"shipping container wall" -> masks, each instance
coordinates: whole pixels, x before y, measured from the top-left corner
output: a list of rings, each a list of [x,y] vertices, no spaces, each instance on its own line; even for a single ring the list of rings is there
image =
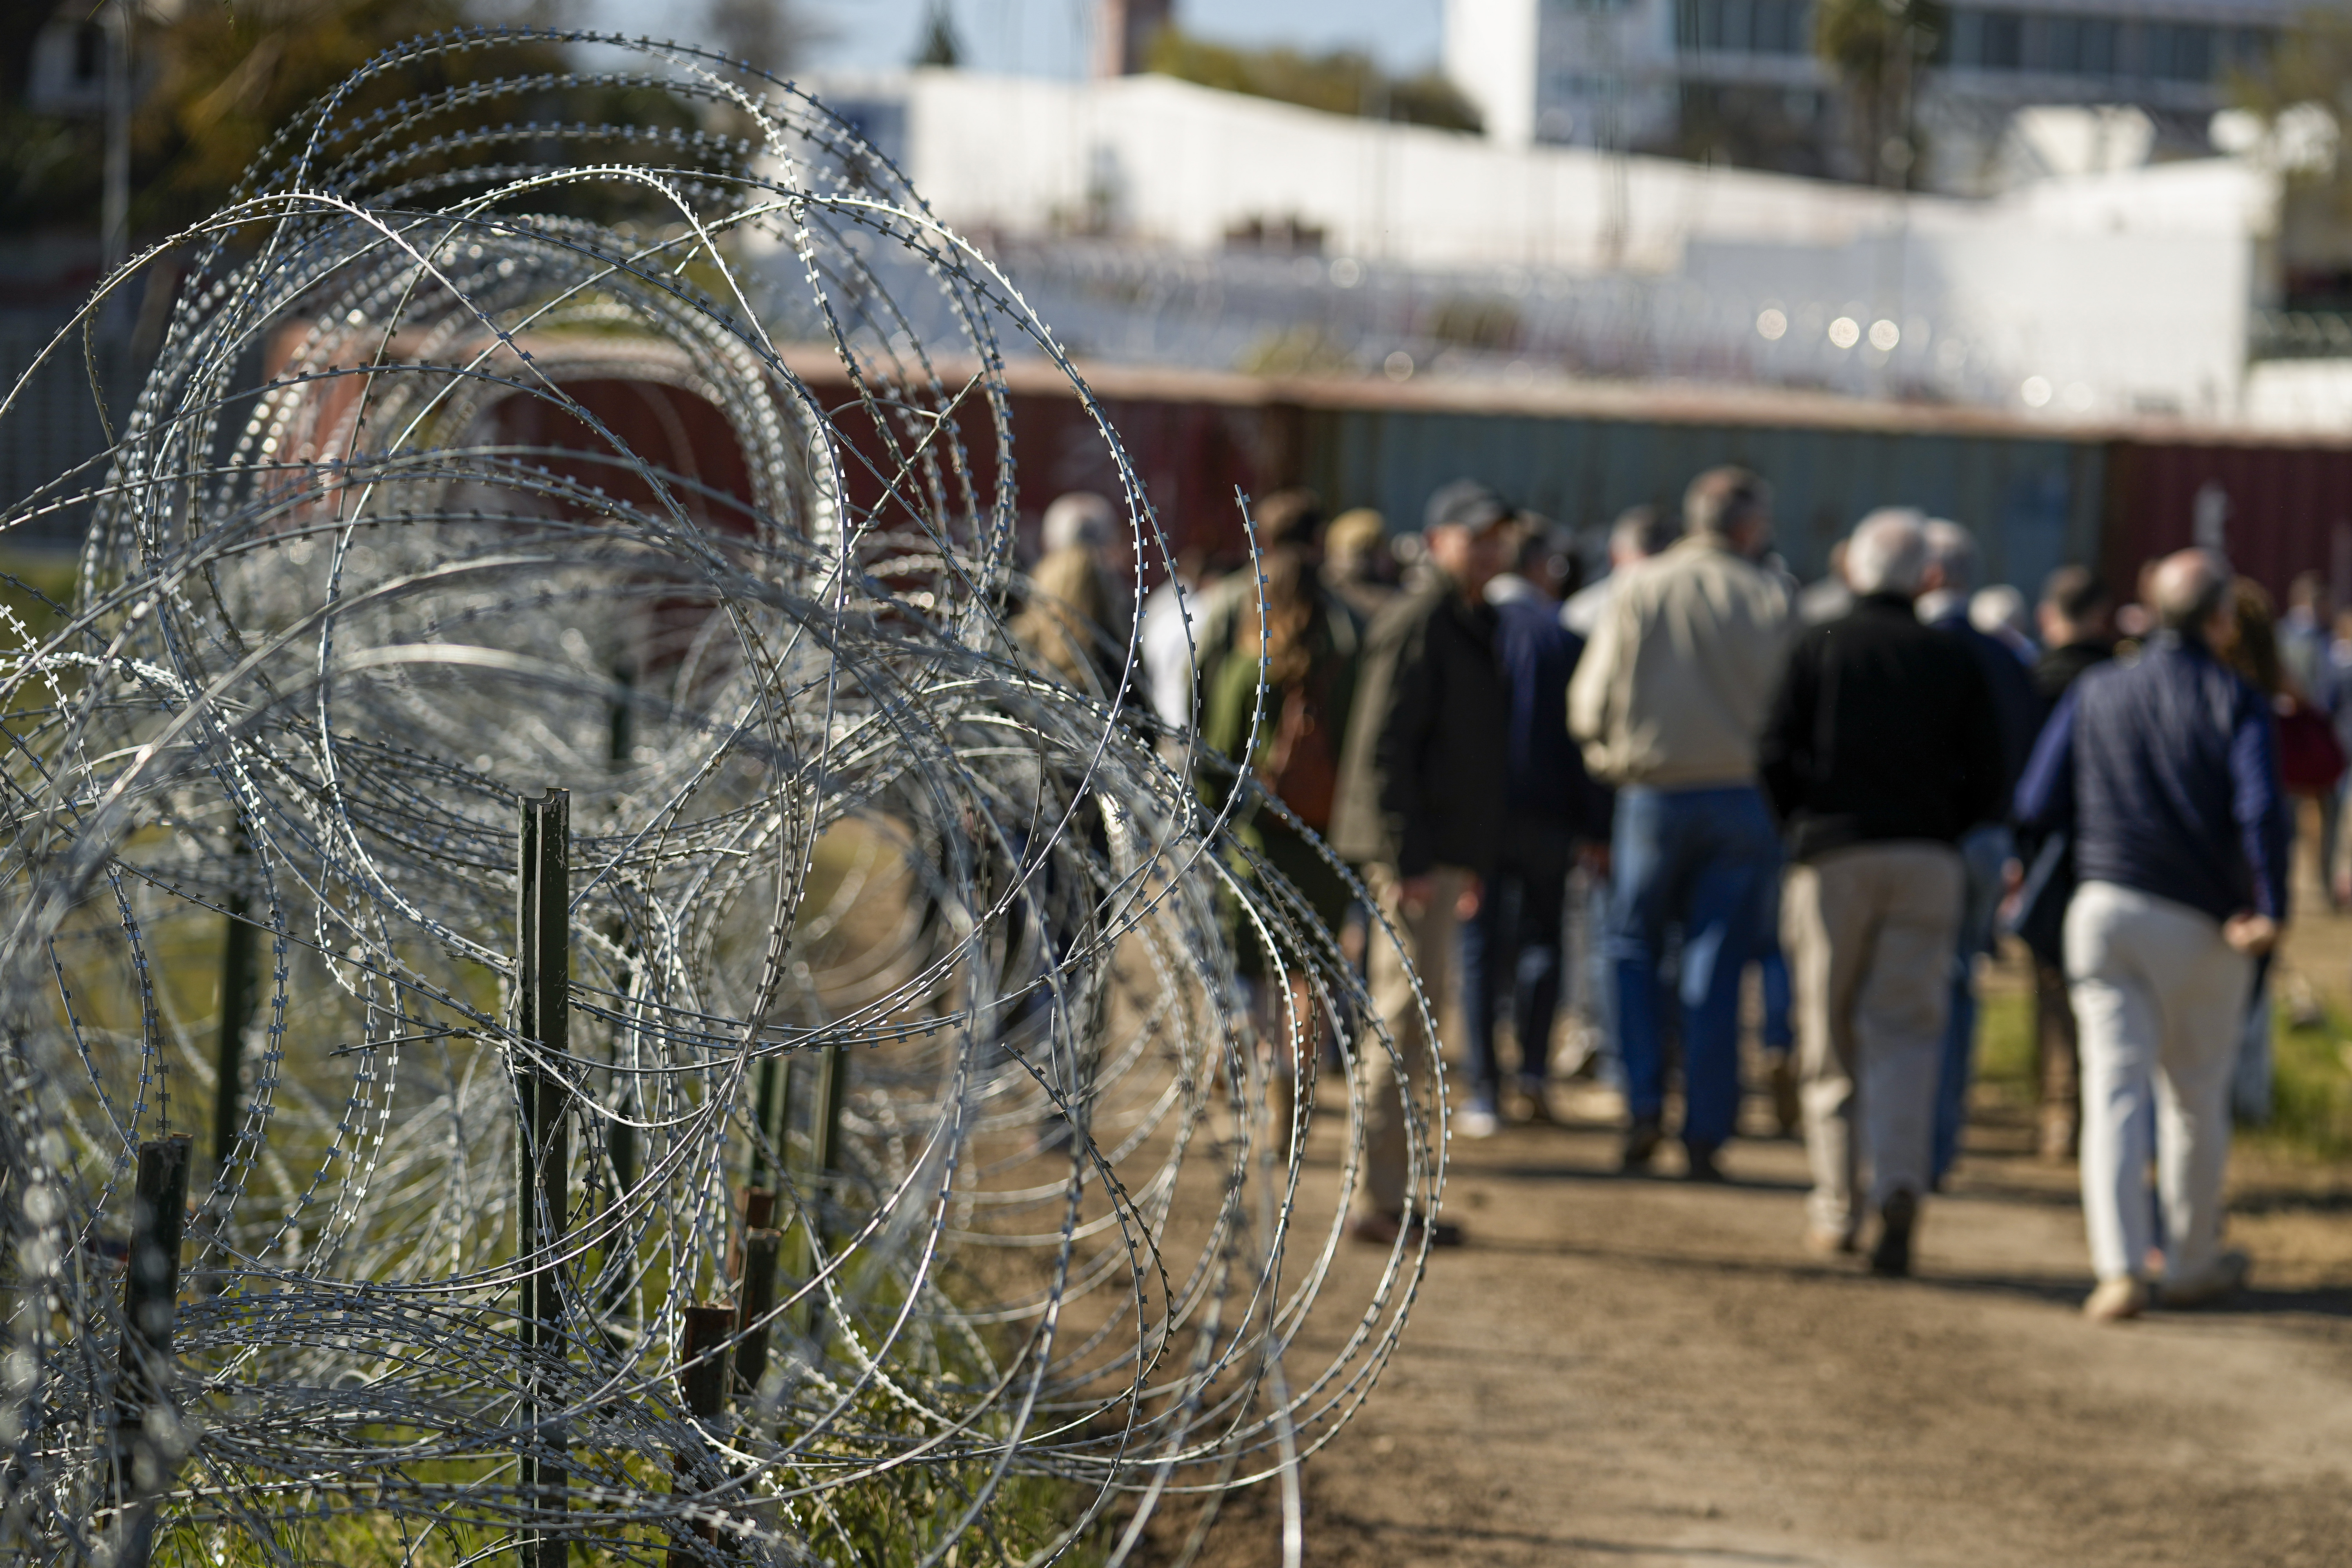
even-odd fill
[[[2238,568],[2283,597],[2292,576],[2308,569],[2326,574],[2338,604],[2352,603],[2352,451],[2247,445],[2166,445],[2120,443],[2109,453],[2105,567],[2118,586],[2128,591],[2144,562],[2194,543],[2222,548]]]
[[[1829,547],[1868,510],[1882,505],[1912,504],[1973,527],[1986,555],[1990,581],[2013,581],[2032,595],[2049,570],[2097,556],[2105,451],[2095,444],[2056,439],[1566,418],[1347,410],[1311,412],[1307,420],[1307,473],[1335,505],[1377,506],[1397,529],[1417,528],[1427,497],[1441,484],[1466,474],[1484,479],[1520,503],[1579,528],[1604,524],[1625,507],[1644,502],[1673,508],[1691,477],[1714,463],[1740,463],[1764,474],[1774,485],[1780,550],[1793,569],[1809,579],[1825,570]]]

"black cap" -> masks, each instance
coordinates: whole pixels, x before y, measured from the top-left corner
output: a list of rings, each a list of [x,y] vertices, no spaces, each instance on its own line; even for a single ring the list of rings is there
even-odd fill
[[[1447,526],[1463,527],[1480,533],[1510,520],[1513,510],[1496,489],[1481,481],[1465,478],[1444,486],[1431,496],[1425,510],[1425,527],[1432,529]]]

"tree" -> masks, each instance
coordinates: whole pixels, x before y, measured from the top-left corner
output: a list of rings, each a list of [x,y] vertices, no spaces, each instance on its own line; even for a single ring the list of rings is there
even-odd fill
[[[2352,13],[2326,7],[2306,13],[2262,57],[2239,60],[2227,79],[2232,103],[2254,121],[2228,150],[2251,154],[2280,171],[2284,185],[2276,254],[2283,271],[2286,303],[2296,309],[2352,310],[2352,160],[2344,157],[2345,131],[2352,122]],[[2216,117],[2216,133],[2225,130],[2224,121],[2244,116]]]
[[[1862,178],[1904,189],[1921,163],[1921,139],[1911,116],[1918,72],[1933,56],[1948,29],[1948,17],[1941,0],[1816,0],[1814,47],[1843,84]]]
[[[923,41],[912,63],[917,67],[952,68],[960,67],[963,57],[962,47],[955,30],[946,0],[932,0],[926,21]]]
[[[131,231],[146,239],[176,230],[220,207],[257,154],[306,106],[383,50],[418,36],[474,25],[476,0],[187,0],[175,10],[138,9],[131,53],[144,92],[132,125]],[[0,226],[94,223],[99,211],[103,127],[98,121],[34,113],[18,95],[0,109]],[[560,46],[533,40],[430,57],[383,73],[364,87],[357,102],[363,109],[477,79],[566,69],[570,62]],[[634,124],[677,114],[669,99],[616,88],[583,88],[548,96],[547,118]],[[544,22],[561,22],[554,0],[542,0],[528,15]]]
[[[1442,73],[1433,69],[1404,79],[1389,77],[1366,54],[1349,49],[1312,57],[1289,48],[1244,49],[1197,38],[1171,26],[1155,36],[1146,69],[1220,89],[1276,100],[1326,111],[1475,132],[1481,128],[1477,111]]]

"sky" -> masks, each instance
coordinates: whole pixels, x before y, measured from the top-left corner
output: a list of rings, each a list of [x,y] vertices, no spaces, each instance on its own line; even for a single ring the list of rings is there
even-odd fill
[[[1290,44],[1316,51],[1368,47],[1391,69],[1418,69],[1437,58],[1443,0],[1177,0],[1178,24],[1201,37],[1248,45]],[[950,0],[951,12],[971,68],[1013,74],[1073,76],[1084,69],[1094,0]],[[790,0],[830,37],[811,52],[811,66],[882,70],[905,65],[918,46],[927,0]],[[698,0],[594,0],[592,12],[598,25],[657,36],[692,36]]]

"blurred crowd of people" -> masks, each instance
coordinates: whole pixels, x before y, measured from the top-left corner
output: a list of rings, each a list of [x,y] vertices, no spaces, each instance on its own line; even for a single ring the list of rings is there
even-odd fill
[[[1110,552],[1128,547],[1109,503],[1085,494],[1055,502],[1017,633],[1042,669],[1149,708],[1170,738],[1192,729],[1288,807],[1242,815],[1235,835],[1347,938],[1384,1026],[1356,1056],[1367,1162],[1355,1236],[1459,1244],[1460,1226],[1408,1204],[1408,1099],[1431,1092],[1433,1051],[1416,996],[1459,996],[1460,1135],[1553,1118],[1559,1067],[1623,1096],[1622,1168],[1645,1172],[1674,1144],[1687,1180],[1723,1181],[1722,1150],[1739,1131],[1747,1021],[1779,1133],[1803,1137],[1811,1173],[1801,1244],[1906,1275],[1925,1207],[1960,1157],[1978,1029],[1979,962],[2009,932],[2032,958],[2040,1154],[2079,1163],[2100,1321],[2217,1300],[2243,1283],[2246,1258],[2222,1247],[2221,1189],[2232,1120],[2267,1115],[2270,956],[2286,915],[2294,798],[2317,801],[2319,883],[2339,908],[2352,893],[2352,837],[2340,830],[2352,718],[2352,612],[2334,619],[2316,575],[2295,578],[2285,614],[2216,554],[2190,550],[2148,563],[2126,599],[2079,564],[2052,573],[2036,601],[1985,574],[1969,528],[1896,505],[1860,519],[1821,581],[1801,585],[1775,553],[1770,484],[1726,466],[1696,476],[1675,510],[1640,506],[1618,518],[1601,552],[1471,479],[1440,489],[1414,533],[1361,509],[1328,519],[1311,491],[1281,491],[1255,510],[1256,571],[1189,551],[1133,610]],[[1305,994],[1268,995],[1245,942],[1236,951],[1263,1010],[1310,1015]],[[1315,1062],[1274,1062],[1277,1118],[1288,1125],[1294,1079]],[[1126,681],[1130,612],[1140,679]],[[1365,942],[1375,919],[1400,941]]]

